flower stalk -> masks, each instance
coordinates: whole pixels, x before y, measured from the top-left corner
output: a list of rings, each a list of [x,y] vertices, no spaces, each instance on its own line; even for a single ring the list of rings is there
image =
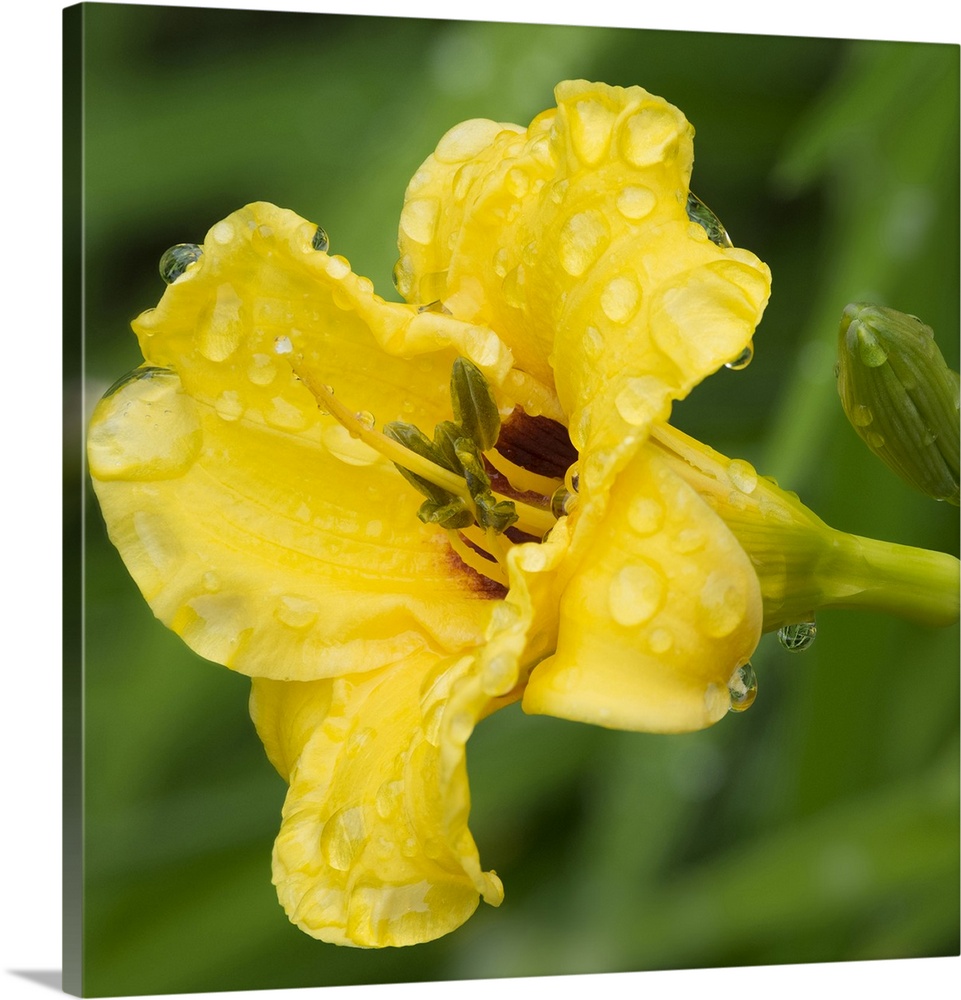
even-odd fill
[[[759,578],[764,605],[763,631],[771,631],[812,617],[820,609],[855,608],[893,614],[928,626],[947,626],[959,621],[959,561],[952,555],[859,536],[833,529],[805,506],[794,493],[782,490],[773,479],[759,476],[747,462],[728,459],[669,425],[660,425],[651,434],[656,446],[678,472],[723,519],[750,557]]]

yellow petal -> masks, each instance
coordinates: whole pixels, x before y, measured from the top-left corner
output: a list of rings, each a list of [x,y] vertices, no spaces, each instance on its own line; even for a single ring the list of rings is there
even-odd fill
[[[494,327],[512,350],[518,366],[549,385],[553,379],[577,449],[602,456],[583,472],[595,488],[608,483],[653,422],[668,418],[671,401],[683,397],[708,374],[737,357],[750,342],[770,293],[770,270],[749,251],[712,244],[701,226],[688,220],[686,206],[693,156],[693,130],[678,109],[638,87],[622,88],[571,80],[556,87],[557,109],[540,114],[527,130],[480,121],[465,123],[447,134],[410,183],[400,233],[400,288],[416,301],[425,283],[458,317]],[[429,203],[443,206],[428,226],[413,227],[404,221]]]
[[[481,870],[475,844],[466,825],[470,805],[463,747],[486,701],[470,681],[474,663],[472,656],[443,660],[422,652],[406,660],[363,675],[304,683],[254,679],[250,711],[270,757],[291,783],[274,852],[274,882],[290,920],[321,941],[365,947],[401,946],[432,940],[455,929],[473,913],[481,897],[498,906],[504,895],[498,876]]]
[[[510,355],[492,332],[409,306],[385,303],[342,260],[311,248],[313,226],[291,213],[260,203],[235,214],[209,231],[202,258],[168,288],[158,307],[142,315],[135,324],[148,363],[99,403],[87,439],[90,470],[110,535],[155,613],[202,655],[249,674],[303,680],[376,668],[423,648],[455,650],[478,643],[489,617],[490,587],[453,554],[444,532],[416,520],[420,498],[390,463],[323,412],[287,362],[290,355],[352,410],[370,410],[379,423],[401,418],[428,427],[451,416],[447,384],[455,356],[470,355],[496,382],[510,367]]]
[[[615,481],[607,507],[598,502],[580,513],[571,555],[571,576],[563,592],[556,654],[534,667],[522,703],[526,712],[558,716],[623,729],[665,732],[695,731],[716,722],[731,706],[727,684],[735,670],[749,659],[761,634],[762,607],[758,579],[747,557],[723,522],[655,451],[653,444],[641,449]]]

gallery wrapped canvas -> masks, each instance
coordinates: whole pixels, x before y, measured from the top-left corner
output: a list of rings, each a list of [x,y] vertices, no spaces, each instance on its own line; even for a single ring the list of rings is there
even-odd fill
[[[81,996],[112,996],[936,957],[958,953],[958,53],[955,45],[91,3],[65,10],[67,114],[67,395],[84,450],[66,470],[67,586],[85,599],[66,624],[77,641],[65,663],[68,843],[64,988]]]

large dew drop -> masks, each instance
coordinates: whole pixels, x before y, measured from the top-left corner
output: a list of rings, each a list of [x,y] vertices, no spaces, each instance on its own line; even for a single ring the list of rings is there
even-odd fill
[[[199,245],[188,243],[174,245],[166,250],[161,257],[159,264],[159,271],[165,283],[171,284],[184,274],[189,266],[199,260],[203,254],[203,249]]]
[[[88,457],[91,473],[96,479],[142,481],[174,478],[184,473],[196,459],[201,449],[202,431],[194,400],[184,392],[178,375],[168,368],[144,367],[132,372],[111,389],[95,410],[88,438]]]
[[[754,355],[754,350],[753,343],[749,343],[740,353],[738,356],[731,361],[726,363],[725,367],[731,370],[740,371],[748,367],[753,359]]]
[[[314,250],[325,252],[329,249],[329,240],[328,235],[324,229],[318,225],[312,238],[311,245]]]
[[[812,620],[806,622],[796,623],[784,626],[778,630],[777,637],[781,645],[790,652],[799,652],[809,649],[815,640],[817,632],[816,622]]]
[[[748,709],[755,702],[757,691],[757,681],[755,673],[750,663],[745,663],[735,671],[730,680],[728,686],[731,700],[730,705],[730,712],[742,712]]]

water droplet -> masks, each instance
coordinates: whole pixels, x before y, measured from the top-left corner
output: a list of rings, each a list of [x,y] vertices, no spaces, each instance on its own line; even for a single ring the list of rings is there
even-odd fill
[[[637,562],[625,566],[615,574],[610,583],[608,593],[608,604],[611,615],[618,624],[627,627],[637,626],[651,619],[661,606],[664,592],[664,582],[660,573],[651,565],[641,562]]]
[[[289,595],[281,597],[274,611],[275,617],[282,623],[292,628],[299,629],[308,627],[316,620],[319,610],[315,602],[305,598]]]
[[[521,308],[525,305],[526,299],[525,285],[526,273],[523,264],[519,264],[507,273],[502,283],[502,291],[507,304],[515,308]]]
[[[686,124],[679,112],[664,103],[651,103],[642,106],[621,125],[620,150],[623,157],[629,164],[638,167],[650,166],[659,162],[671,162],[675,153],[680,130]]]
[[[758,478],[756,471],[751,464],[743,460],[735,459],[730,462],[727,469],[728,475],[735,488],[747,495],[753,493],[757,486]]]
[[[778,630],[777,637],[781,645],[787,650],[793,652],[800,652],[809,648],[815,640],[817,632],[817,627],[814,620],[786,625]]]
[[[673,645],[674,639],[673,633],[668,629],[664,628],[657,628],[652,630],[648,640],[649,649],[656,655],[662,655],[670,650]]]
[[[315,411],[314,406],[307,410],[280,395],[272,398],[264,410],[264,419],[271,426],[280,430],[299,431],[307,427]]]
[[[341,256],[334,256],[328,258],[325,269],[328,275],[336,280],[344,279],[350,272],[350,266],[346,259]]]
[[[211,235],[214,241],[222,245],[228,244],[233,240],[235,235],[233,227],[230,223],[225,220],[215,225],[211,231]]]
[[[729,248],[734,245],[725,228],[715,213],[698,198],[694,193],[689,191],[686,208],[688,218],[702,227],[707,234],[710,241],[721,247]]]
[[[632,318],[636,311],[640,302],[640,289],[635,278],[630,275],[624,275],[613,278],[603,289],[600,296],[600,305],[605,315],[612,321],[619,324],[625,324]]]
[[[719,570],[711,573],[700,590],[699,601],[702,613],[698,618],[696,623],[700,631],[709,637],[722,638],[732,633],[743,620],[746,609],[746,602],[742,584]]]
[[[375,730],[369,727],[364,727],[352,734],[348,739],[345,748],[345,752],[348,757],[356,757],[371,741],[375,735]]]
[[[251,363],[248,367],[247,374],[248,378],[254,385],[265,386],[271,383],[276,376],[277,370],[268,354],[257,353],[252,356]]]
[[[331,455],[346,464],[354,466],[366,466],[382,460],[382,456],[374,449],[358,438],[353,437],[347,429],[338,423],[334,423],[324,429],[321,436],[323,444]]]
[[[418,307],[418,313],[433,313],[445,315],[451,315],[451,311],[445,306],[442,300],[438,299]]]
[[[634,427],[641,427],[654,421],[663,410],[666,394],[665,383],[655,375],[645,375],[627,379],[614,400],[617,411],[624,421]]]
[[[329,247],[329,240],[328,235],[324,229],[318,225],[311,241],[311,245],[314,250],[326,252]]]
[[[441,210],[440,201],[433,197],[424,197],[411,199],[405,203],[401,211],[400,228],[403,235],[414,242],[427,247],[432,241],[436,232]]]
[[[173,478],[184,473],[199,455],[202,443],[202,431],[194,400],[184,392],[179,378],[173,370],[161,368],[141,368],[122,379],[98,405],[91,422],[88,440],[88,458],[91,472],[97,479],[157,480]]]
[[[736,358],[731,361],[726,363],[725,367],[731,370],[740,371],[748,367],[753,359],[754,355],[754,350],[753,343],[749,343],[744,349]]]
[[[166,250],[160,258],[159,269],[162,278],[167,284],[171,284],[184,274],[189,266],[199,260],[203,255],[203,248],[193,243],[184,243],[175,245]]]
[[[373,414],[365,410],[355,412],[355,417],[362,426],[368,429],[373,429],[375,425],[375,419]]]
[[[493,259],[493,269],[495,274],[501,278],[505,277],[509,269],[509,263],[510,257],[509,252],[505,247],[500,247],[495,253]]]
[[[556,519],[570,514],[576,501],[577,497],[576,493],[572,493],[566,486],[560,486],[553,494],[551,498],[551,512]]]
[[[177,377],[175,372],[171,369],[162,367],[144,365],[127,373],[111,385],[103,394],[102,399],[106,399],[113,395],[119,390],[130,383],[143,379],[160,378],[170,375]]]
[[[197,326],[197,344],[200,351],[207,359],[218,363],[227,359],[236,351],[247,332],[244,303],[241,297],[229,282],[223,282],[217,287],[215,301],[213,307]]]
[[[508,171],[505,181],[505,187],[510,194],[517,198],[523,198],[528,192],[530,185],[530,179],[527,172],[518,167],[514,167]]]
[[[409,255],[405,255],[398,259],[392,270],[392,280],[395,287],[400,294],[406,299],[408,299],[413,285],[413,264]]]
[[[649,215],[657,203],[657,197],[651,189],[639,186],[628,186],[619,192],[616,198],[616,206],[621,215],[631,221],[639,221]]]
[[[857,329],[857,346],[859,358],[864,365],[871,368],[881,367],[887,360],[888,356],[886,351],[873,333],[862,325]]]
[[[387,819],[399,808],[404,789],[403,781],[393,780],[382,783],[375,794],[375,807],[378,814],[382,819]]]
[[[584,163],[590,166],[598,164],[608,152],[613,124],[616,119],[615,113],[601,101],[593,99],[583,99],[567,106],[568,120],[572,146],[577,157]]]
[[[857,427],[864,427],[873,422],[874,416],[873,412],[869,406],[864,404],[855,404],[850,413],[852,423]]]
[[[591,361],[596,361],[602,354],[604,347],[604,341],[603,336],[599,330],[593,326],[587,326],[584,331],[582,340],[584,353],[586,358]]]
[[[559,237],[558,255],[562,266],[567,273],[573,277],[580,277],[595,263],[607,247],[610,239],[609,225],[603,214],[596,210],[591,209],[574,215],[563,225]]]
[[[218,415],[223,419],[229,421],[235,421],[243,415],[244,410],[244,406],[237,392],[230,390],[226,390],[215,400],[214,407]]]
[[[663,505],[655,499],[641,496],[634,499],[628,509],[628,521],[633,531],[638,535],[644,537],[654,534],[660,529],[663,523],[665,512]]]
[[[179,539],[171,530],[170,524],[164,516],[141,510],[134,513],[132,523],[137,540],[144,554],[161,578],[169,578],[175,567],[183,566],[186,555]]]
[[[579,490],[579,463],[575,462],[568,469],[565,475],[565,486],[569,492],[576,494]]]
[[[680,530],[671,540],[671,546],[674,551],[683,555],[693,554],[702,548],[706,541],[706,536],[700,528],[689,527]]]
[[[362,807],[355,806],[337,811],[324,824],[320,838],[321,851],[331,867],[339,871],[347,871],[363,847],[366,837],[366,832]]]
[[[751,663],[745,663],[736,670],[729,681],[728,688],[730,695],[730,712],[742,712],[750,708],[756,699],[757,691],[757,679]]]
[[[275,338],[274,345],[274,349],[276,354],[280,355],[292,353],[293,349],[292,343],[289,337],[285,336],[280,336]]]
[[[514,658],[506,654],[497,654],[483,667],[482,685],[486,694],[495,697],[505,694],[513,687],[516,680]]]
[[[519,568],[528,572],[541,572],[548,566],[548,557],[544,550],[538,546],[533,544],[524,546],[518,559]]]
[[[876,449],[882,448],[885,444],[885,439],[882,434],[874,431],[870,431],[865,435],[865,439],[870,446]]]

